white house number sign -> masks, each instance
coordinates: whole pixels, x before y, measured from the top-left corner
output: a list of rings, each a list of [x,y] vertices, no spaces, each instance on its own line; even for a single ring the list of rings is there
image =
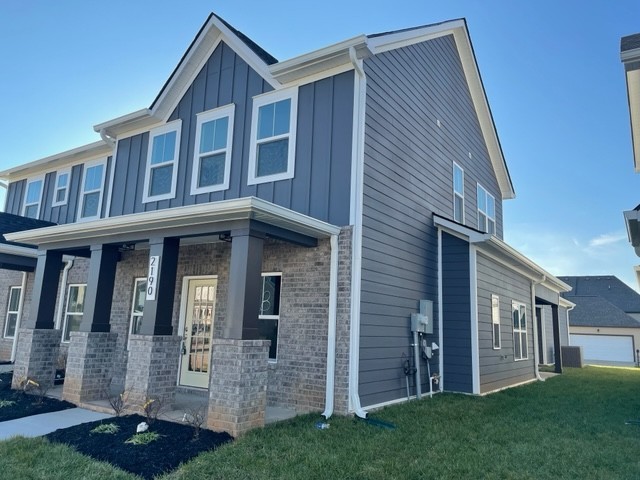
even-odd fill
[[[160,256],[150,256],[149,261],[149,265],[147,281],[147,285],[146,300],[156,300],[157,281],[158,271],[159,268]]]

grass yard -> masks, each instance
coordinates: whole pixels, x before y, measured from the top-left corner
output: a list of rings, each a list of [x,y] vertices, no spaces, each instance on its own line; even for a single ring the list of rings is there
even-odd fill
[[[383,429],[349,418],[331,418],[329,429],[319,430],[313,427],[319,416],[304,416],[256,431],[211,453],[205,453],[163,478],[167,480],[188,479],[401,479],[424,478],[452,479],[481,478],[516,479],[625,479],[640,478],[640,425],[625,425],[625,420],[640,419],[640,370],[589,367],[584,369],[568,369],[564,375],[481,398],[448,394],[392,407],[376,412],[372,417],[395,424],[396,430]],[[16,439],[0,443],[0,470],[6,479],[135,478],[58,445],[49,444],[43,439]]]

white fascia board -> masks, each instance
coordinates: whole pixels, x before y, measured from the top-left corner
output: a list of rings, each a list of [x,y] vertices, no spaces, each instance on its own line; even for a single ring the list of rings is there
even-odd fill
[[[631,131],[634,159],[634,169],[636,173],[640,173],[640,69],[626,71],[626,78],[628,99],[631,127]]]
[[[559,300],[559,306],[564,308],[568,308],[570,309],[575,307],[577,305],[563,297],[560,297]]]
[[[638,60],[640,60],[640,48],[636,48],[630,50],[622,51],[620,55],[621,60],[623,63],[627,63],[632,62]]]
[[[371,54],[368,44],[368,38],[364,35],[360,35],[315,51],[292,58],[269,66],[269,70],[275,79],[283,83],[289,83],[305,77],[311,77],[347,64],[352,64],[349,55],[349,49],[352,47],[356,49],[358,58],[363,58]]]
[[[31,247],[27,247],[15,245],[0,243],[0,253],[5,254],[33,258],[37,258],[37,249]]]
[[[380,36],[369,37],[369,46],[374,54],[376,54],[395,49],[404,47],[436,38],[453,33],[453,30],[457,28],[465,28],[465,24],[464,20],[460,19],[427,26],[420,28],[408,29],[404,31],[379,35]]]
[[[11,181],[15,181],[35,175],[55,170],[68,165],[111,155],[113,151],[112,147],[102,140],[57,154],[14,167],[0,172],[0,178]]]
[[[115,138],[130,130],[143,128],[159,122],[159,119],[153,117],[150,110],[147,107],[142,109],[96,125],[93,126],[94,131],[99,132],[104,131]]]
[[[41,246],[73,240],[86,239],[92,243],[99,243],[101,237],[114,236],[127,233],[145,233],[170,228],[178,228],[198,224],[251,219],[274,225],[318,238],[324,238],[339,234],[341,228],[254,197],[244,198],[126,215],[79,223],[66,224],[6,234],[5,238],[10,241]]]

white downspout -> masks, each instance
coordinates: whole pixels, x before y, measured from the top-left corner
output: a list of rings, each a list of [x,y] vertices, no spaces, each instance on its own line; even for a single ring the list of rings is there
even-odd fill
[[[533,326],[534,344],[534,370],[536,378],[540,381],[545,381],[540,375],[539,370],[538,345],[538,341],[537,320],[535,313],[536,306],[535,299],[535,286],[540,284],[546,280],[546,275],[543,275],[541,279],[537,281],[532,281],[531,286],[531,299],[532,311],[531,318]]]
[[[322,415],[327,419],[332,415],[334,408],[335,365],[336,359],[336,334],[337,312],[338,269],[339,252],[338,247],[338,235],[331,235],[330,242],[331,247],[330,266],[330,278],[328,327],[327,346],[327,360],[326,377],[325,400],[325,409]]]
[[[55,320],[55,328],[60,330],[64,306],[64,300],[66,291],[66,287],[68,275],[69,270],[72,268],[74,261],[73,257],[65,262],[65,266],[63,270],[59,296],[58,303]]]
[[[351,293],[349,369],[349,410],[354,412],[359,418],[366,418],[367,413],[361,406],[359,394],[359,356],[360,334],[360,300],[361,278],[362,228],[363,180],[364,148],[364,131],[366,91],[366,76],[361,64],[357,58],[355,48],[349,47],[349,57],[355,70],[357,79],[354,90],[354,100],[352,160],[354,164],[352,169],[353,179],[352,213],[351,218],[353,224],[352,249]]]
[[[105,129],[101,129],[99,133],[102,140],[108,145],[112,148],[116,146],[116,140],[105,131]]]
[[[13,340],[10,360],[13,364],[15,361],[18,340],[19,330],[22,318],[23,312],[24,299],[26,291],[27,273],[23,272],[22,274],[21,291],[18,309],[19,314],[16,323]]]
[[[439,354],[439,382],[438,386],[440,392],[443,392],[443,383],[444,379],[443,377],[444,363],[443,352],[444,348],[443,341],[443,284],[442,247],[442,230],[438,227],[438,257],[438,302],[439,306],[438,310],[439,322],[439,345],[440,349]]]
[[[574,306],[570,306],[566,308],[566,319],[567,333],[568,339],[567,337],[567,342],[568,346],[571,346],[570,333],[570,329],[569,331],[570,326],[569,317],[569,312],[575,308],[575,304]]]

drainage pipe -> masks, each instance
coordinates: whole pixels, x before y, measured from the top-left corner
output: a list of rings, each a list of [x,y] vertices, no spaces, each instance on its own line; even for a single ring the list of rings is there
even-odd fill
[[[327,350],[326,384],[325,391],[325,409],[322,415],[327,419],[332,415],[334,408],[335,371],[336,353],[336,334],[337,312],[338,269],[338,256],[339,252],[338,235],[331,235],[330,242],[331,249],[330,260],[329,310],[328,323]]]
[[[416,395],[417,399],[421,399],[422,392],[421,389],[421,381],[420,358],[420,347],[419,343],[418,332],[414,330],[413,335],[414,358],[416,373],[415,372],[416,384]]]
[[[20,324],[21,324],[23,311],[24,300],[26,289],[27,277],[27,273],[23,271],[22,275],[21,290],[18,308],[19,314],[16,323],[13,340],[10,360],[13,364],[15,361]]]

